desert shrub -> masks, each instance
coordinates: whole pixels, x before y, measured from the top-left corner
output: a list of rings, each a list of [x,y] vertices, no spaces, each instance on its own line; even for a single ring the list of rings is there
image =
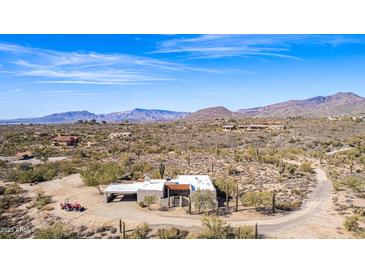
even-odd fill
[[[3,195],[5,193],[6,187],[2,186],[0,186],[0,195]]]
[[[146,207],[145,203],[142,201],[138,203],[139,206],[143,208]]]
[[[46,228],[36,230],[34,238],[37,239],[70,239],[75,238],[75,234],[71,232],[69,228],[68,228],[64,225],[60,223],[58,223]]]
[[[358,221],[360,220],[360,216],[358,215],[352,215],[354,216],[346,217],[346,218],[344,222],[344,226],[346,230],[355,232],[356,231],[359,229],[359,225]]]
[[[255,231],[253,226],[247,225],[243,225],[245,226],[240,226],[235,229],[235,238],[238,239],[255,239]]]
[[[18,171],[18,175],[16,177],[18,182],[23,183],[32,183],[46,181],[53,179],[59,172],[59,165],[56,163],[44,163],[46,164],[39,165],[34,167],[27,170],[20,170]]]
[[[272,200],[273,196],[271,192],[248,192],[241,196],[241,201],[244,206],[252,206],[256,208],[257,210],[263,208],[267,207],[272,206]]]
[[[12,233],[0,233],[0,239],[16,239],[16,236]]]
[[[352,190],[358,193],[361,193],[365,191],[365,180],[359,177],[353,176],[349,176],[342,180],[343,181],[338,182],[340,186],[343,186]]]
[[[232,237],[232,229],[230,226],[226,225],[224,221],[217,216],[213,215],[207,215],[202,218],[203,231],[200,233],[199,238],[212,239],[227,239],[231,237]]]
[[[280,210],[284,210],[289,211],[298,210],[301,206],[302,202],[298,200],[296,201],[289,201],[283,202],[285,201],[280,201],[276,202],[275,207]]]
[[[191,194],[191,202],[194,207],[194,208],[198,209],[199,213],[203,210],[212,210],[216,208],[217,204],[214,193],[208,190],[197,190]]]
[[[0,199],[0,210],[2,210],[8,209],[10,207],[11,203],[10,199],[9,198],[5,196],[1,196]],[[0,211],[0,215],[1,215],[1,211]]]
[[[292,164],[286,164],[286,168],[289,174],[294,174],[297,168],[297,166]]]
[[[152,195],[147,195],[149,196],[145,196],[143,200],[143,202],[146,206],[147,204],[148,209],[151,210],[151,205],[155,203],[156,199],[156,197]]]
[[[50,197],[46,195],[43,191],[38,191],[35,198],[34,205],[37,209],[41,209],[45,207],[46,205],[50,203]]]
[[[5,168],[6,166],[6,161],[0,160],[0,168]]]
[[[7,187],[6,188],[4,192],[5,195],[9,195],[18,194],[23,192],[23,189],[17,184],[15,183]]]
[[[158,229],[157,234],[160,239],[181,239],[186,237],[188,233],[187,231],[181,230],[177,228],[173,227],[172,228],[166,229]]]
[[[132,232],[130,236],[130,238],[135,239],[146,239],[148,236],[149,232],[151,232],[151,230],[148,224],[147,223],[143,223],[135,228]]]
[[[307,162],[303,162],[299,167],[299,169],[300,171],[312,173],[313,171],[313,167],[312,169],[311,163],[306,161]]]
[[[75,164],[71,161],[65,161],[60,163],[60,170],[63,174],[68,175],[70,175],[76,173],[77,171]]]

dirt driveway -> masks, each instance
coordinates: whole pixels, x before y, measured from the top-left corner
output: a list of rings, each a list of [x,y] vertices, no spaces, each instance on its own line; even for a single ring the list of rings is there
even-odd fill
[[[202,218],[198,215],[187,215],[183,209],[177,209],[165,212],[154,210],[143,209],[138,206],[135,201],[129,201],[106,203],[103,202],[103,196],[99,194],[96,189],[84,186],[79,175],[75,174],[67,177],[42,183],[36,186],[27,186],[27,188],[35,190],[40,188],[53,197],[54,205],[54,209],[51,213],[76,226],[83,225],[90,227],[95,227],[103,225],[117,225],[120,218],[124,220],[128,226],[133,226],[142,222],[146,222],[155,227],[166,226],[175,226],[195,230],[200,228]],[[249,212],[233,213],[232,216],[225,218],[226,222],[232,225],[254,224],[258,223],[259,231],[269,237],[288,238],[347,238],[352,237],[342,227],[343,218],[339,214],[335,212],[332,205],[331,188],[331,183],[327,177],[324,170],[318,166],[314,169],[317,175],[317,186],[311,193],[309,198],[301,210],[285,215],[266,217],[255,213]],[[80,202],[87,210],[82,213],[62,211],[59,206],[59,202],[67,199]]]

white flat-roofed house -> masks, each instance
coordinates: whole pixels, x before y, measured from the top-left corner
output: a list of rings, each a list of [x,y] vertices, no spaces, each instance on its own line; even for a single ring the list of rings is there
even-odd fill
[[[104,190],[105,202],[107,202],[119,195],[128,195],[135,194],[137,198],[137,203],[143,202],[145,196],[155,196],[157,202],[165,198],[173,196],[182,196],[187,197],[197,190],[205,190],[212,191],[216,196],[216,190],[208,175],[180,175],[175,179],[171,179],[163,180],[165,179],[152,180],[148,179],[143,182],[125,183],[114,183],[110,185]]]

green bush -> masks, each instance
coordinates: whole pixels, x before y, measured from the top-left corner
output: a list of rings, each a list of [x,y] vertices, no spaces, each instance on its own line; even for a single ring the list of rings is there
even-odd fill
[[[143,223],[135,228],[132,233],[131,232],[130,238],[135,239],[146,239],[148,236],[149,232],[151,232],[151,230],[148,224],[147,223]]]
[[[34,167],[27,170],[19,170],[17,175],[16,177],[18,182],[23,183],[32,183],[46,181],[53,179],[59,172],[59,165],[56,163],[47,163],[45,164],[39,165]]]
[[[216,197],[215,199],[215,194],[208,190],[197,190],[191,194],[191,202],[195,209],[198,209],[199,213],[203,210],[214,210],[217,206]]]
[[[353,176],[349,176],[347,177],[341,181],[339,183],[340,186],[343,186],[352,190],[358,193],[361,193],[365,191],[365,180],[359,177]]]
[[[43,229],[36,230],[34,238],[37,239],[70,239],[75,238],[75,235],[64,225],[59,223]]]
[[[155,203],[156,201],[156,197],[152,195],[148,195],[150,196],[145,196],[143,200],[143,203],[147,206],[149,210],[151,209],[151,205]]]
[[[199,236],[199,238],[212,239],[227,239],[232,237],[232,228],[224,223],[218,216],[211,215],[207,215],[202,218],[202,220],[203,230]]]
[[[177,228],[171,227],[173,228],[165,229],[158,229],[157,234],[160,239],[181,239],[186,237],[188,233],[187,231],[184,231]]]
[[[23,192],[23,190],[19,185],[14,183],[14,184],[11,185],[6,188],[4,192],[5,195],[9,195],[18,194]]]
[[[46,205],[50,203],[50,197],[45,195],[46,194],[42,191],[38,191],[35,198],[34,205],[37,209],[41,209],[45,207]]]
[[[247,225],[243,225],[245,226],[240,226],[236,228],[235,238],[238,239],[255,239],[255,231],[253,227],[254,226]]]
[[[244,206],[252,206],[258,209],[267,207],[271,207],[272,205],[273,194],[270,192],[266,192],[262,191],[264,192],[251,192],[243,193],[245,194],[241,197],[241,201]]]
[[[303,162],[299,167],[299,169],[300,171],[312,173],[313,171],[313,167],[312,169],[311,163],[306,161],[307,162]]]
[[[280,210],[284,210],[289,211],[298,210],[301,206],[301,201],[289,201],[285,202],[281,201],[282,202],[276,202],[275,207]]]
[[[360,220],[360,216],[358,215],[352,215],[354,216],[346,217],[346,218],[344,222],[344,226],[346,230],[355,232],[356,231],[359,229],[359,225],[358,221]]]

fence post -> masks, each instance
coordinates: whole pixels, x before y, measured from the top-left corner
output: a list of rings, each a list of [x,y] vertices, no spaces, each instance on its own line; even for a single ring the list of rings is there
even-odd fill
[[[172,207],[171,206],[170,197],[170,192],[169,187],[167,193],[168,191],[168,208]]]
[[[239,191],[238,186],[238,182],[236,185],[236,193],[235,197],[236,195],[235,199],[236,198],[235,210],[237,213],[238,209],[238,199],[239,201],[238,197],[238,193]]]
[[[188,208],[188,212],[191,216],[191,199],[189,195]]]
[[[258,225],[256,222],[255,227],[255,239],[258,239]]]
[[[125,222],[123,222],[121,221],[123,220],[119,219],[119,232],[122,233],[122,238],[125,239]]]
[[[125,222],[122,222],[122,236],[124,240],[126,238],[125,227]]]

